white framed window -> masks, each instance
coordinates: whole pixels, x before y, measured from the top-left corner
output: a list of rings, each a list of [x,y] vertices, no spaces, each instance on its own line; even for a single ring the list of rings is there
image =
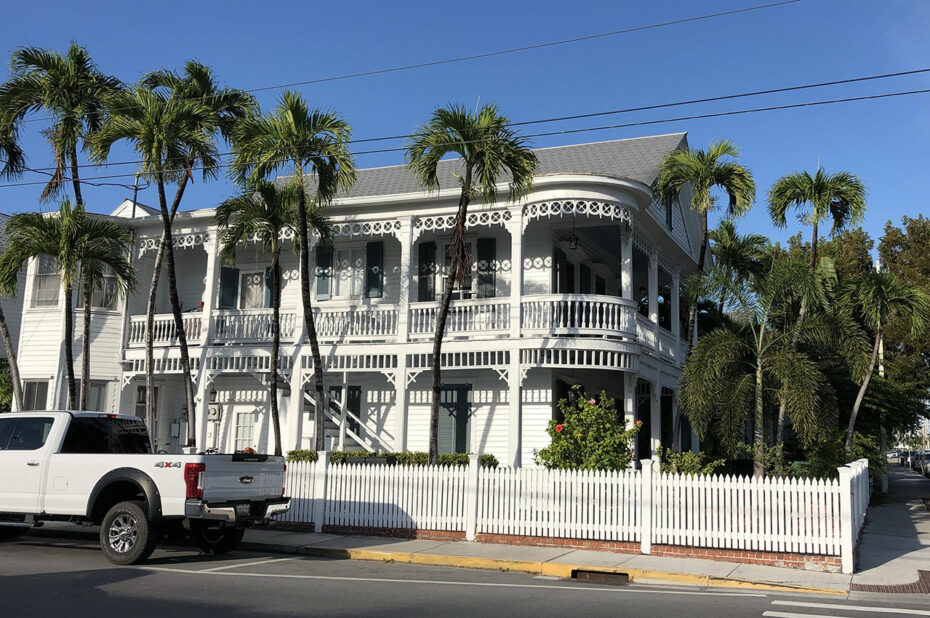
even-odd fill
[[[366,268],[366,246],[350,246],[343,248],[337,248],[333,255],[333,272],[334,276],[333,289],[333,298],[339,298],[355,299],[363,297]]]
[[[60,283],[57,268],[57,260],[51,256],[41,254],[37,259],[33,284],[32,307],[57,307],[59,301]]]
[[[107,412],[106,407],[108,401],[108,389],[109,383],[105,381],[96,381],[92,380],[88,386],[87,401],[87,411]]]
[[[249,271],[240,273],[239,290],[239,309],[258,309],[268,307],[268,295],[266,292],[266,283],[265,279],[266,275],[264,271]]]
[[[255,448],[253,441],[254,429],[255,421],[253,412],[241,412],[236,414],[235,436],[234,451],[241,451],[248,447]]]
[[[91,300],[90,304],[91,308],[116,309],[117,293],[117,278],[114,270],[106,264],[103,269],[102,277],[100,281],[94,288],[91,294]],[[83,278],[78,286],[77,295],[79,307],[83,307],[84,294],[83,293]]]
[[[48,385],[48,381],[26,381],[23,385],[23,407],[24,411],[41,410],[45,410],[47,405]]]

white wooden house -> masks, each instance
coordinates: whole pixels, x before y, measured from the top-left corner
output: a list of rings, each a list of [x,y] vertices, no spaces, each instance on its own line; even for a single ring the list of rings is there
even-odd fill
[[[681,337],[679,285],[697,265],[700,222],[687,206],[688,194],[669,210],[653,200],[650,188],[664,154],[686,144],[685,133],[538,149],[539,167],[533,190],[517,203],[507,203],[504,183],[498,202],[471,204],[467,227],[473,265],[451,309],[444,347],[443,400],[439,437],[442,451],[492,452],[504,464],[533,465],[533,451],[547,445],[546,424],[558,413],[554,403],[578,383],[592,396],[606,389],[628,420],[643,419],[638,457],[645,457],[656,444],[671,445],[677,414],[676,390],[686,346]],[[361,169],[355,187],[328,207],[338,237],[332,252],[315,248],[311,260],[313,304],[331,403],[325,430],[330,447],[426,451],[431,384],[429,362],[435,318],[445,270],[446,243],[458,200],[457,161],[441,163],[441,191],[423,191],[403,166]],[[271,309],[264,276],[270,258],[252,243],[239,247],[234,265],[220,263],[213,207],[178,213],[174,227],[178,284],[196,383],[198,448],[268,450],[272,439],[268,410]],[[132,229],[140,290],[120,301],[104,290],[95,295],[91,347],[92,407],[143,415],[145,306],[162,221],[155,211],[127,200],[111,214]],[[19,352],[22,376],[36,406],[64,407],[67,400],[63,354],[63,293],[45,257],[29,265]],[[313,447],[312,362],[304,331],[296,254],[284,254],[280,407],[284,448]],[[187,423],[182,378],[165,278],[159,288],[156,322],[157,447],[177,453]],[[696,440],[682,418],[682,447],[696,447]],[[76,368],[80,371],[80,328],[75,333]]]

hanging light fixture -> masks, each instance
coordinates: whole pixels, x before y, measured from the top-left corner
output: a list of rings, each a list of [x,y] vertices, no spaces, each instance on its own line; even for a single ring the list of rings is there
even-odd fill
[[[572,233],[569,240],[569,248],[572,250],[576,250],[578,247],[578,238],[575,233],[575,216],[573,212],[572,221]]]

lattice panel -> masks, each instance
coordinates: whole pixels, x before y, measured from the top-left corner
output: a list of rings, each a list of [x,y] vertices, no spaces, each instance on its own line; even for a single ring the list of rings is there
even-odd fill
[[[265,372],[270,371],[271,360],[270,356],[247,355],[245,356],[211,356],[206,359],[206,365],[208,370],[220,372]],[[292,358],[281,356],[278,360],[279,369],[283,371],[289,370],[293,364]]]
[[[154,373],[182,373],[181,358],[156,358],[154,361]],[[141,359],[133,359],[131,373],[146,373],[146,367],[145,358]],[[191,357],[190,361],[192,373],[198,371],[200,367],[200,359],[195,357]]]
[[[209,240],[210,234],[205,232],[203,233],[177,234],[173,235],[173,247],[176,249],[189,249],[202,246]],[[161,239],[160,235],[156,237],[141,237],[139,240],[139,251],[141,255],[150,250],[157,250]]]
[[[556,201],[532,203],[524,206],[524,222],[535,219],[569,216],[583,216],[625,221],[632,227],[632,214],[627,207],[619,203],[613,202],[577,200],[567,200],[563,201]]]
[[[492,211],[482,211],[469,213],[466,218],[466,227],[471,227],[501,225],[506,225],[512,218],[512,213],[508,210],[494,210]],[[455,220],[455,215],[417,217],[414,223],[414,228],[416,232],[429,231],[444,231],[452,228]]]
[[[383,354],[354,354],[329,357],[323,359],[326,371],[374,371],[396,369],[397,365],[397,355]],[[313,359],[311,355],[301,355],[301,370],[313,370]]]
[[[477,351],[475,352],[450,352],[441,354],[441,368],[472,368],[507,367],[510,361],[510,351]],[[407,355],[408,369],[413,370],[431,369],[432,353]]]
[[[602,350],[568,349],[529,349],[521,351],[521,364],[525,366],[544,367],[578,367],[634,371],[636,367],[636,360],[634,356],[625,352]]]
[[[398,232],[401,228],[401,221],[396,219],[385,220],[358,222],[333,223],[333,232],[335,237],[340,238],[392,235]]]

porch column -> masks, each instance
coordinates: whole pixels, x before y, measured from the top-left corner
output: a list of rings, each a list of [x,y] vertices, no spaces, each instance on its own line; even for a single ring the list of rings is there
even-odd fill
[[[671,331],[675,340],[676,347],[680,339],[680,274],[680,270],[676,269],[672,274],[671,297],[671,312],[670,310],[671,317],[670,321]]]
[[[632,427],[636,419],[636,396],[637,374],[629,372],[623,372],[624,397],[623,408],[624,420],[624,424],[626,428]],[[634,439],[633,444],[633,448],[634,454],[633,461],[638,460],[638,441]]]
[[[658,324],[658,255],[656,251],[651,251],[648,257],[648,306],[649,318],[654,324]]]
[[[654,460],[657,456],[658,449],[661,445],[661,387],[660,382],[656,381],[650,383],[650,432],[651,456]]]
[[[509,391],[508,446],[508,456],[511,467],[521,467],[522,429],[522,400],[520,352],[516,346],[510,350],[510,361],[507,374]]]
[[[210,227],[204,240],[203,247],[207,258],[204,282],[204,290],[202,298],[203,306],[201,310],[199,367],[196,373],[196,393],[195,400],[197,419],[197,426],[195,430],[195,445],[203,449],[206,445],[208,423],[207,418],[208,399],[207,392],[209,387],[207,377],[207,350],[214,337],[214,327],[213,312],[216,301],[216,293],[218,285],[217,266],[219,255],[218,228]]]
[[[400,351],[397,355],[397,367],[394,374],[395,404],[395,426],[394,449],[397,452],[403,452],[407,450],[407,420],[408,416],[407,393],[407,356],[404,351]]]
[[[521,308],[523,273],[523,213],[522,206],[510,208],[511,219],[507,227],[511,237],[511,273],[510,314],[510,336],[515,339],[519,339],[521,335]]]
[[[627,299],[634,300],[632,279],[633,275],[633,256],[632,227],[628,225],[621,225],[620,243],[621,245],[621,297]]]
[[[413,216],[401,219],[401,227],[395,235],[400,243],[401,252],[400,263],[400,282],[397,323],[397,341],[402,342],[407,342],[409,337],[409,307],[411,291],[413,287],[412,280],[411,258],[413,241]]]

